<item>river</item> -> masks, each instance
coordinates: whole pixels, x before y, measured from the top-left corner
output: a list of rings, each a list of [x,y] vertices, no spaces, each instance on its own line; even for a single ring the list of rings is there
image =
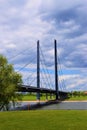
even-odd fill
[[[60,103],[48,105],[49,106],[44,106],[40,108],[37,109],[42,110],[87,110],[87,102],[60,102]]]
[[[84,102],[77,101],[73,102],[61,101],[63,102],[53,103],[52,105],[52,103],[48,105],[49,104],[45,104],[44,106],[44,102],[39,103],[41,104],[38,108],[37,106],[37,102],[23,102],[19,105],[20,106],[15,109],[18,110],[26,110],[34,108],[34,109],[39,110],[87,110],[87,101],[82,101]],[[33,106],[35,107],[30,107]]]

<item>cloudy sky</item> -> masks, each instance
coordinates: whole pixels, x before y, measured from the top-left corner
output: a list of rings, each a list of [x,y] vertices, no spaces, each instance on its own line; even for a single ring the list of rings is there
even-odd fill
[[[74,90],[87,90],[87,55],[86,57],[87,51],[87,0],[43,0],[10,0],[0,0],[0,53],[8,57],[10,63],[14,64],[16,70],[22,69],[20,68],[24,66],[24,65],[27,66],[23,73],[24,75],[24,72],[28,73],[27,68],[30,71],[35,75],[36,57],[35,59],[36,53],[36,44],[37,40],[40,40],[40,45],[45,57],[46,66],[50,71],[52,78],[53,74],[52,70],[54,69],[54,61],[53,57],[54,53],[53,50],[54,45],[53,43],[55,38],[57,40],[58,46],[58,56],[60,60],[62,70],[62,74],[60,71],[59,73],[60,77],[60,81],[64,80],[66,85],[65,84],[66,89],[71,91]],[[28,67],[27,64],[32,61],[32,65]],[[33,68],[33,72],[32,72],[32,68]]]

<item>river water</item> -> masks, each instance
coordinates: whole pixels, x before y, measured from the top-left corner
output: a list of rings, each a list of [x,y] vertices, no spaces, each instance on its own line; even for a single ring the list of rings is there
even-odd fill
[[[44,103],[43,102],[39,104],[43,104],[39,107],[37,107],[35,108],[34,106],[34,109],[39,110],[87,110],[87,102],[86,101],[82,102],[77,102],[79,101],[75,102],[77,101],[73,102],[65,102],[67,101],[63,102],[55,103],[48,105],[43,105]],[[22,102],[18,108],[17,110],[27,110],[31,107],[29,106],[33,106],[37,104],[38,103],[32,102]]]
[[[44,106],[40,108],[37,109],[42,110],[87,110],[87,102],[60,102],[60,103],[48,105],[49,106]]]

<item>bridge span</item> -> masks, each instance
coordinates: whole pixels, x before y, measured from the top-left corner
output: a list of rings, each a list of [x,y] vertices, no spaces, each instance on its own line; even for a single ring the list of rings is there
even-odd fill
[[[20,92],[36,92],[37,94],[37,99],[40,100],[40,93],[47,93],[56,95],[56,100],[60,99],[58,98],[63,98],[67,96],[68,94],[68,92],[61,91],[59,90],[58,75],[58,63],[57,59],[58,61],[57,52],[57,42],[58,41],[54,40],[54,62],[55,68],[54,66],[55,70],[55,82],[54,89],[42,88],[40,85],[40,48],[39,41],[37,41],[37,87],[32,86],[28,85],[22,85],[19,89]]]
[[[29,92],[42,93],[52,94],[56,95],[56,90],[45,88],[38,88],[33,86],[23,85],[22,85],[19,90],[19,92]],[[64,98],[68,96],[68,92],[60,91],[59,92],[59,96],[60,98]]]

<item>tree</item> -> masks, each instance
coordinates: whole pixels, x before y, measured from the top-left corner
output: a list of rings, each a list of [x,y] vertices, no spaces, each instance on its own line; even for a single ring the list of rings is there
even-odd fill
[[[6,58],[7,57],[5,57],[1,55],[0,56],[0,110],[4,108],[7,110],[9,110],[9,104],[11,100],[13,105],[14,105],[18,98],[19,100],[20,98],[20,96],[17,92],[22,83],[22,76],[16,72],[15,71],[12,64],[9,64]]]

